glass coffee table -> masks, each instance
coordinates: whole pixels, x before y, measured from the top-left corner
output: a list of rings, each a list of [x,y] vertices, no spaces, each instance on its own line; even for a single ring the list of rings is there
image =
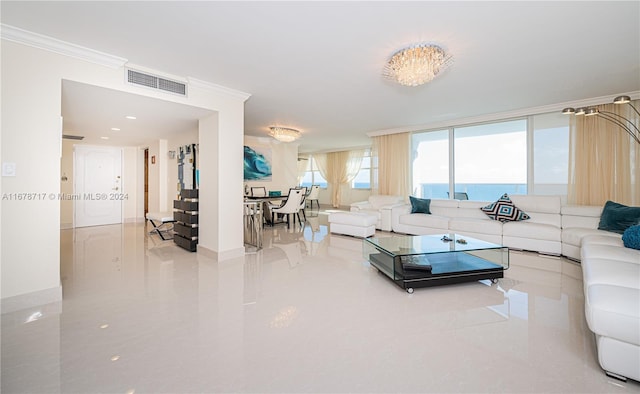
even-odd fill
[[[409,293],[413,293],[414,288],[482,280],[489,279],[496,283],[498,278],[503,278],[504,270],[509,268],[509,252],[507,247],[468,237],[455,234],[441,234],[437,235],[411,236],[397,236],[381,238],[372,237],[363,240],[363,255],[380,272],[384,274]]]

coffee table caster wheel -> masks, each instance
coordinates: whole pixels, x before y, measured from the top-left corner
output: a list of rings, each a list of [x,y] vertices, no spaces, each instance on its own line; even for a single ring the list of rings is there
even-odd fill
[[[408,288],[406,289],[407,293],[412,294],[414,291],[414,289],[412,288]]]
[[[498,279],[496,278],[492,279],[491,278],[491,283],[494,284],[498,283]]]

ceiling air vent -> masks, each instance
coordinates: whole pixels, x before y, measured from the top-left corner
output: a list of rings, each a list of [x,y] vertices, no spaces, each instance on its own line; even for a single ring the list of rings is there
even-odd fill
[[[86,137],[83,136],[80,136],[72,135],[63,134],[62,137],[63,139],[78,140],[82,140]]]
[[[157,76],[129,69],[127,71],[127,82],[133,84],[143,86],[168,92],[184,96],[186,96],[186,84],[181,82],[171,80]]]

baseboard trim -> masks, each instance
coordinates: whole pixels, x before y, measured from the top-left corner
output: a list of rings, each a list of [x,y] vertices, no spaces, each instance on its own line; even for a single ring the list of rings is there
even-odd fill
[[[1,313],[3,314],[43,305],[62,301],[62,286],[57,286],[52,288],[10,297],[3,298],[1,301]]]
[[[225,251],[221,252],[217,252],[203,246],[199,244],[197,247],[197,253],[209,258],[211,258],[217,261],[223,261],[245,256],[245,251],[244,247]]]

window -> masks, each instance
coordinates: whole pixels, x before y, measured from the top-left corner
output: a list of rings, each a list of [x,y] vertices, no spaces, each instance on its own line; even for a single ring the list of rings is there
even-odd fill
[[[356,176],[353,180],[351,185],[353,189],[371,189],[371,154],[370,150],[367,150],[364,155],[361,164],[360,170]]]
[[[412,177],[413,195],[424,198],[449,198],[449,193],[465,193],[470,200],[494,201],[504,193],[515,194],[566,195],[568,178],[569,134],[569,122],[566,116],[556,112],[529,116],[528,118],[457,127],[441,130],[413,133],[412,138],[413,160]]]
[[[449,184],[449,130],[441,130],[431,132],[412,134],[413,160],[413,166],[412,170],[413,182],[413,187],[412,194],[417,197],[424,198],[448,198]]]
[[[308,161],[307,170],[304,175],[301,182],[300,186],[309,188],[313,185],[319,185],[320,188],[327,189],[327,183],[320,173],[314,160],[313,156],[310,156]]]
[[[454,128],[454,173],[455,185],[454,192],[465,192],[470,200],[494,201],[504,193],[515,194],[527,194],[527,119],[516,120]]]
[[[569,151],[569,120],[567,116],[560,113],[551,113],[533,116],[533,193],[540,195],[567,195]]]

